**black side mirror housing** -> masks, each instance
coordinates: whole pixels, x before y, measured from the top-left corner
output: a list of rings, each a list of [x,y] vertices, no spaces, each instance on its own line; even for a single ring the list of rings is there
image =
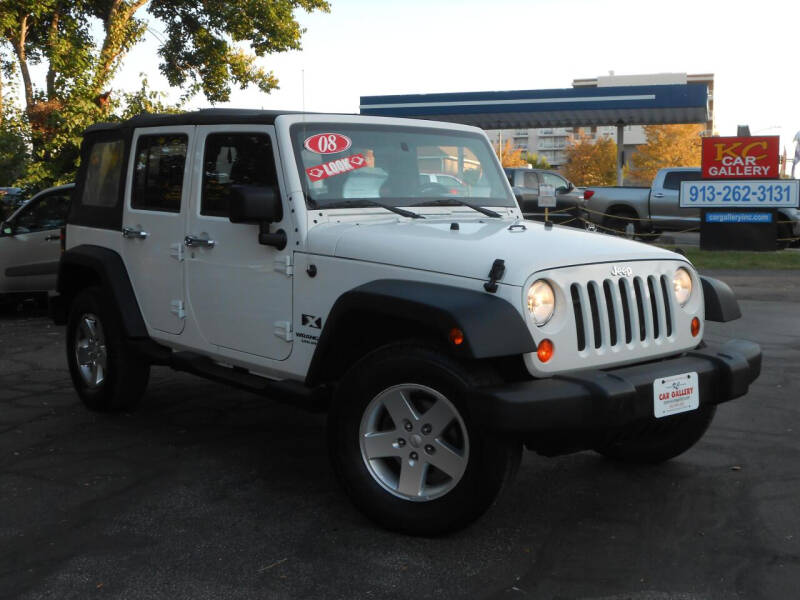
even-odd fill
[[[268,186],[232,185],[229,201],[229,220],[233,223],[255,223],[259,225],[258,242],[263,245],[269,245],[281,250],[287,245],[287,234],[281,229],[273,233],[269,231],[270,223],[282,221],[283,214],[281,198],[277,188]]]
[[[229,208],[229,220],[234,223],[269,223],[281,221],[283,215],[281,199],[277,189],[273,187],[245,185],[232,185],[230,189]]]

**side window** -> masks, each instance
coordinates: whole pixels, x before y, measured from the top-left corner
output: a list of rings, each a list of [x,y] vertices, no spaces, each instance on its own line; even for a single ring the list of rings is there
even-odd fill
[[[254,133],[208,134],[205,143],[203,166],[203,181],[200,211],[201,215],[223,217],[227,217],[231,185],[245,185],[278,188],[277,176],[271,141],[268,135]]]
[[[564,179],[556,175],[549,173],[542,173],[541,175],[544,184],[553,185],[557,192],[559,188],[566,188],[567,184]]]
[[[666,174],[664,182],[664,189],[679,190],[681,182],[697,180],[701,178],[699,172],[689,171],[679,171],[675,172],[670,172]]]
[[[94,143],[90,152],[81,202],[83,206],[112,207],[117,205],[120,193],[120,180],[124,151],[124,142],[120,140],[105,142]]]
[[[64,226],[70,202],[69,192],[60,192],[47,195],[35,201],[20,212],[16,219],[15,230],[18,233],[53,229]]]
[[[185,134],[143,135],[137,141],[131,204],[133,209],[180,213],[182,189],[188,139]]]
[[[533,172],[524,172],[524,187],[529,188],[538,189],[539,185],[537,173]]]

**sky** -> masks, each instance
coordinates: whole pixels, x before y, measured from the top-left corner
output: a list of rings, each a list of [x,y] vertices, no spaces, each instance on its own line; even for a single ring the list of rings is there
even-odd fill
[[[358,113],[360,95],[559,88],[570,87],[572,80],[610,74],[624,75],[672,72],[715,73],[715,124],[719,135],[736,135],[737,124],[749,124],[752,134],[781,135],[781,146],[793,154],[792,138],[800,129],[800,3],[795,0],[728,1],[705,0],[657,2],[650,0],[403,0],[331,0],[331,13],[296,13],[304,28],[303,50],[268,56],[259,61],[280,80],[280,89],[266,95],[254,89],[233,91],[231,102],[217,106]],[[157,69],[158,23],[153,23],[147,41],[133,50],[116,79],[115,89],[137,88],[140,72],[145,72],[152,86],[168,88]],[[190,109],[210,105],[201,97],[191,100]]]

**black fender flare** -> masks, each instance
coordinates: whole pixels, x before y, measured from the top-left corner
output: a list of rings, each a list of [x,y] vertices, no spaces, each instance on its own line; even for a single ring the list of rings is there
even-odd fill
[[[315,386],[324,376],[327,361],[334,358],[340,345],[348,343],[350,318],[359,314],[379,322],[369,322],[368,327],[380,327],[380,318],[398,319],[418,325],[435,334],[444,342],[453,328],[461,329],[465,341],[458,346],[450,345],[454,355],[467,359],[481,359],[525,354],[536,351],[536,345],[522,316],[509,302],[486,292],[432,283],[387,279],[369,282],[342,294],[334,304],[326,319],[307,374],[306,383]]]
[[[90,272],[103,288],[107,290],[118,310],[124,332],[128,338],[149,338],[143,318],[123,260],[117,252],[100,246],[90,245],[78,245],[64,252],[61,257],[58,269],[57,290],[64,303],[68,303],[83,285],[85,275]]]
[[[700,276],[704,298],[705,310],[705,318],[707,321],[722,322],[726,322],[735,320],[741,317],[741,312],[735,294],[727,284],[720,280],[705,276]]]

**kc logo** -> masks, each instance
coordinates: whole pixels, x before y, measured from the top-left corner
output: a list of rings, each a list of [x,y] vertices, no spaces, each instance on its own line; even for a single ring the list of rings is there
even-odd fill
[[[617,276],[632,277],[632,267],[614,265],[611,269],[611,276]]]
[[[305,326],[316,329],[321,329],[321,317],[317,317],[312,315],[302,314],[301,324]]]

